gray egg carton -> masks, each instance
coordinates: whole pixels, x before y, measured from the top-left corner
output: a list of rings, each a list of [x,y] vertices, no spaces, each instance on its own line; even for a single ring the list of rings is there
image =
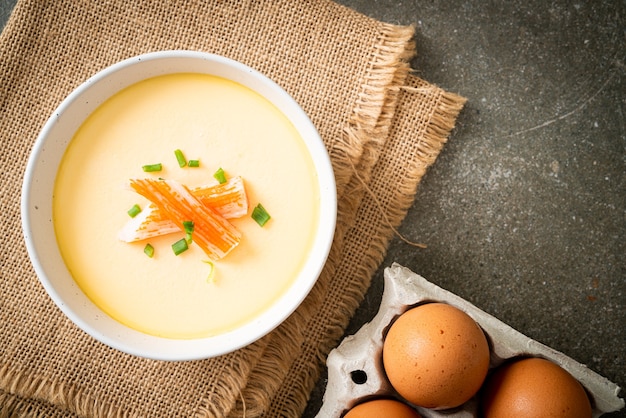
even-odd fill
[[[624,407],[624,399],[619,397],[620,387],[567,356],[524,335],[456,295],[437,286],[395,262],[391,267],[386,268],[384,274],[384,291],[378,313],[372,321],[362,326],[356,334],[346,337],[337,348],[330,352],[327,360],[328,380],[321,408],[316,418],[339,418],[348,410],[361,401],[382,396],[400,399],[391,386],[384,373],[382,362],[383,339],[392,321],[409,308],[423,302],[444,302],[459,308],[471,316],[483,328],[490,344],[490,368],[496,367],[507,359],[519,356],[534,356],[552,360],[570,373],[584,386],[590,397],[595,418],[605,413],[617,411]],[[472,418],[478,416],[478,404],[475,397],[454,410],[439,411],[415,407],[424,418]]]

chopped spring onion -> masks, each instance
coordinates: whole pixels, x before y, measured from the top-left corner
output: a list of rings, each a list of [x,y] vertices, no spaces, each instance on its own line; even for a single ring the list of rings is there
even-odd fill
[[[251,216],[262,228],[271,218],[271,217],[264,207],[259,203],[253,210]]]
[[[189,168],[190,167],[199,167],[200,163],[199,160],[189,160],[187,164]]]
[[[185,240],[189,243],[193,242],[192,241],[192,236],[194,229],[194,222],[192,221],[183,221],[183,224],[184,230],[186,234]]]
[[[161,163],[157,163],[155,164],[143,165],[142,168],[144,172],[158,172],[162,170],[162,165]]]
[[[154,256],[154,248],[151,244],[147,243],[144,248],[144,250],[143,250],[146,255],[151,258]]]
[[[181,239],[182,240],[177,241],[173,244],[172,245],[172,249],[175,255],[177,256],[182,253],[188,250],[188,244],[185,238]]]
[[[178,163],[181,168],[186,166],[187,164],[186,158],[180,149],[176,149],[174,152],[175,155]]]
[[[138,215],[141,211],[141,209],[139,205],[137,204],[135,204],[127,211],[128,215],[133,218]]]
[[[216,180],[221,184],[223,184],[227,181],[226,176],[224,170],[220,167],[213,175]]]

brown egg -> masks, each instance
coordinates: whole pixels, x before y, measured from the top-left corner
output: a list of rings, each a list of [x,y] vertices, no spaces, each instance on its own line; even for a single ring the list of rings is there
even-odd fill
[[[460,309],[444,303],[428,303],[409,310],[399,316],[389,329],[383,344],[383,365],[390,383],[403,398],[416,405],[434,409],[444,409],[456,407],[464,403],[474,396],[482,385],[489,367],[489,348],[487,340],[482,330],[472,318]]]
[[[533,418],[537,417],[552,418],[592,418],[592,411],[589,399],[581,384],[565,370],[553,362],[539,358],[527,358],[508,363],[498,368],[486,380],[484,388],[481,394],[481,407],[485,418]]]
[[[359,404],[351,409],[343,418],[422,418],[415,410],[403,403],[396,400],[388,399],[375,399]]]

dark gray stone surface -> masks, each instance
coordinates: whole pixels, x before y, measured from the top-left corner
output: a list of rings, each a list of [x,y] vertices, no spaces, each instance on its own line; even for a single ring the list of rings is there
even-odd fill
[[[420,251],[395,238],[366,298],[347,329],[349,335],[374,316],[382,291],[382,269],[395,261],[464,298],[523,333],[566,354],[623,387],[626,383],[626,144],[625,104],[626,4],[622,1],[505,1],[453,0],[446,2],[338,0],[365,14],[390,23],[415,25],[418,56],[411,64],[421,78],[469,98],[448,144],[419,187],[416,200],[399,231],[411,240],[427,243],[428,248]],[[320,380],[304,416],[313,417],[320,404],[326,381]],[[605,417],[626,416],[626,410]]]
[[[421,250],[394,239],[367,295],[346,332],[350,335],[375,315],[382,292],[382,268],[395,261],[464,298],[523,333],[566,354],[621,386],[626,388],[626,70],[626,4],[623,0],[597,1],[536,0],[492,1],[468,0],[430,1],[338,0],[343,4],[384,22],[415,26],[418,55],[412,64],[419,77],[469,98],[447,146],[421,183],[414,203],[399,231],[408,238],[429,245]],[[325,383],[325,375],[316,387],[304,417],[313,417],[321,404]],[[6,21],[15,1],[0,0],[0,27]],[[625,410],[605,417],[626,416]]]
[[[0,0],[0,29],[3,28],[10,15],[10,14],[13,9],[15,5],[17,0]]]

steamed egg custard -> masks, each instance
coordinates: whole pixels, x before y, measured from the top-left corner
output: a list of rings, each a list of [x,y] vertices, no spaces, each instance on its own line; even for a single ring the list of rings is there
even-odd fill
[[[285,115],[266,99],[243,85],[211,75],[182,73],[159,76],[134,84],[111,97],[86,119],[72,139],[60,165],[55,184],[53,203],[53,220],[60,250],[68,269],[79,286],[92,301],[111,317],[139,331],[158,336],[181,339],[203,337],[224,333],[258,316],[286,291],[302,268],[311,249],[319,216],[319,187],[312,160],[302,138]],[[136,204],[144,210],[150,202],[127,186],[131,179],[173,180],[191,189],[218,183],[213,174],[221,168],[228,179],[239,175],[243,180],[249,205],[248,214],[228,221],[242,234],[239,244],[224,257],[209,264],[206,252],[192,241],[187,251],[175,256],[171,245],[187,236],[182,231],[130,243],[118,240],[118,233],[130,218],[127,211]],[[253,208],[260,202],[272,218],[262,227],[250,216]],[[179,166],[174,151],[179,149],[187,159],[199,161],[198,167]],[[146,173],[141,166],[161,163],[162,170]],[[151,258],[143,252],[147,242],[155,249]]]

